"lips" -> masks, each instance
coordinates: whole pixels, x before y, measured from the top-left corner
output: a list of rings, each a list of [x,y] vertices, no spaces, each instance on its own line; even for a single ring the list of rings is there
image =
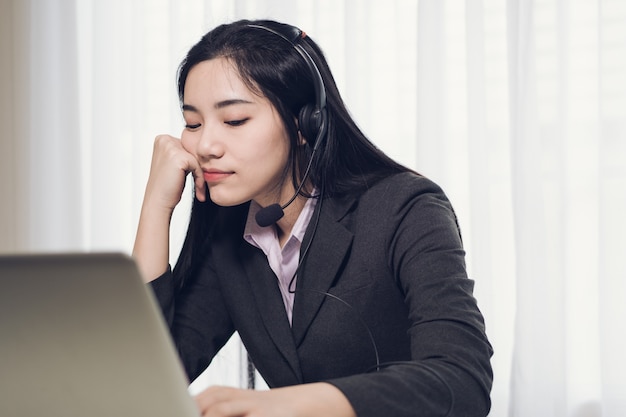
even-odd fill
[[[233,174],[233,173],[234,172],[211,169],[209,170],[203,170],[203,176],[206,182],[209,183],[215,183],[223,180],[227,178]]]

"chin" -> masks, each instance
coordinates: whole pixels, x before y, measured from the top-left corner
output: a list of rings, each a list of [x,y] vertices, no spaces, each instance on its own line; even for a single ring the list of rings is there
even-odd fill
[[[235,196],[228,196],[220,195],[220,193],[211,193],[210,198],[212,202],[219,206],[226,207],[231,207],[239,205],[245,203],[249,202],[252,198],[238,198]]]

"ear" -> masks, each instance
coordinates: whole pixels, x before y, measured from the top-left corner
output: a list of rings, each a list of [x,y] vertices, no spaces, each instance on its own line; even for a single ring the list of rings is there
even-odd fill
[[[300,129],[299,122],[298,118],[293,117],[295,118],[294,119],[296,126],[298,134],[298,145],[300,146],[308,144],[302,133]]]
[[[301,145],[306,145],[307,143],[306,139],[305,139],[300,130],[298,130],[298,145],[303,146]]]

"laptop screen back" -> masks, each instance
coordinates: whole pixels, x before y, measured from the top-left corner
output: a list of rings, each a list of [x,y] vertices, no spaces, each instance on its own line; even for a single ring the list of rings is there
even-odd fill
[[[187,381],[163,319],[150,290],[142,281],[134,263],[128,256],[117,254],[60,254],[42,255],[0,256],[0,416],[33,416],[42,415],[55,417],[90,416],[197,416],[198,412],[187,390]]]

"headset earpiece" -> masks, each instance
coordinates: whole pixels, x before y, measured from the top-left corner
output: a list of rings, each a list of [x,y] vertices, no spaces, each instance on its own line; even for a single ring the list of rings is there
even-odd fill
[[[312,105],[305,105],[300,111],[298,119],[298,124],[300,132],[310,146],[313,147],[315,143],[318,134],[321,128],[323,115],[321,110]]]

